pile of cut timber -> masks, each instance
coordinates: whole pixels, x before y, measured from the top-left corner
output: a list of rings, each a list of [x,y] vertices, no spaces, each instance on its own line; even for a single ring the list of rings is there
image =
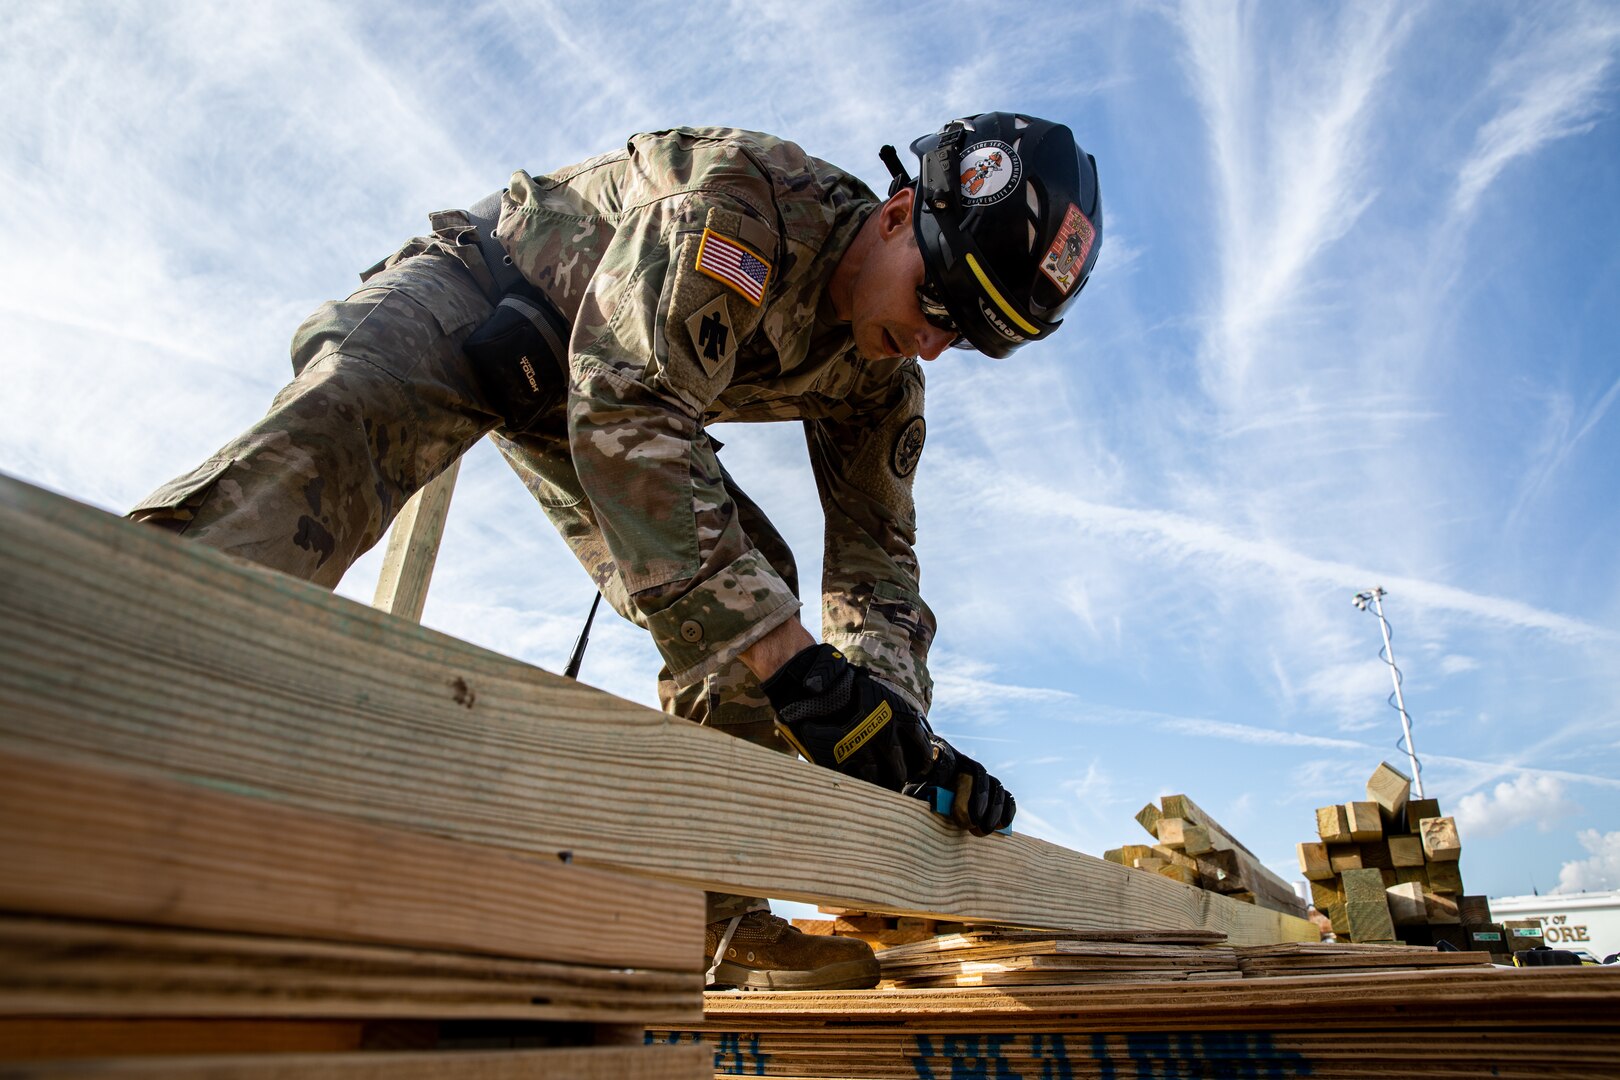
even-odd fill
[[[688,1080],[707,1075],[706,1054],[643,1045],[643,1026],[701,1017],[701,892],[613,871],[535,859],[146,774],[0,749],[0,1042],[0,1075],[10,1080],[105,1076],[152,1078],[493,1080],[543,1074],[609,1080]]]
[[[1123,983],[1235,978],[1238,973],[1237,953],[1216,933],[1143,932],[1138,934],[997,930],[980,930],[887,949],[880,956],[885,985],[897,988]]]
[[[948,1077],[1096,1080],[1130,1077],[1262,1077],[1334,1080],[1491,1077],[1508,1080],[1620,1076],[1620,978],[1596,968],[1522,969],[1487,968],[1134,985],[789,993],[767,992],[708,994],[703,1025],[648,1033],[655,1041],[712,1046],[714,1074],[850,1080],[943,1080]]]
[[[1197,981],[1278,976],[1491,966],[1488,952],[1443,952],[1427,946],[1293,943],[1238,948],[1224,943],[1217,934],[1149,932],[1131,934],[1001,930],[979,930],[886,949],[880,956],[885,987],[907,989],[973,986],[1018,986]]]
[[[830,919],[793,919],[792,924],[804,933],[819,936],[849,937],[864,941],[878,952],[892,947],[931,940],[937,935],[954,933],[967,929],[967,924],[921,917],[897,916],[839,907],[818,906],[818,911],[834,917]]]
[[[1157,841],[1151,845],[1128,845],[1107,851],[1103,858],[1123,865],[1154,871],[1164,876],[1280,912],[1303,917],[1307,908],[1289,883],[1265,867],[1261,860],[1185,795],[1167,795],[1158,806],[1149,802],[1135,818]]]
[[[1336,938],[1357,942],[1401,942],[1427,946],[1443,940],[1459,948],[1482,948],[1506,952],[1498,926],[1492,939],[1488,904],[1483,897],[1464,897],[1459,867],[1460,843],[1454,818],[1441,816],[1437,799],[1409,799],[1410,779],[1387,763],[1382,763],[1367,782],[1367,799],[1316,810],[1318,841],[1298,844],[1299,864],[1310,885],[1314,906],[1330,920]],[[1472,930],[1482,930],[1486,936],[1474,941]]]

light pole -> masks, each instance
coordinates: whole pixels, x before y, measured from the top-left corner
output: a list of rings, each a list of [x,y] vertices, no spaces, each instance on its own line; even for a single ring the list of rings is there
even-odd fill
[[[1410,718],[1405,707],[1401,684],[1401,675],[1394,659],[1388,622],[1382,610],[1381,597],[1386,594],[1380,585],[1354,595],[1353,603],[1359,610],[1367,611],[1370,604],[1379,621],[1384,645],[1381,655],[1391,670],[1395,702],[1401,718],[1405,747],[1408,756],[1417,798],[1425,798],[1421,774],[1421,767],[1418,761],[1412,739]]]

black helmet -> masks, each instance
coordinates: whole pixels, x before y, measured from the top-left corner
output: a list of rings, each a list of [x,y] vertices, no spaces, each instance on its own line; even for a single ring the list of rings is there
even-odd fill
[[[953,121],[910,145],[920,160],[913,222],[928,281],[920,296],[929,322],[957,330],[958,344],[1000,359],[1027,341],[1047,337],[1061,324],[1061,316],[1083,288],[1095,264],[1102,241],[1102,213],[1095,159],[1080,149],[1068,127],[1015,113],[993,112]],[[894,176],[890,196],[913,183],[892,147],[885,146],[880,154]]]

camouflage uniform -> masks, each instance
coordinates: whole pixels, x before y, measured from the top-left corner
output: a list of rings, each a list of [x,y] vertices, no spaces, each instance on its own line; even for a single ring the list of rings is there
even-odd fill
[[[494,440],[616,610],[650,630],[665,662],[659,695],[668,710],[770,745],[770,713],[760,688],[736,656],[799,611],[792,553],[763,514],[728,477],[705,430],[712,422],[802,420],[826,520],[823,636],[926,711],[932,692],[925,661],[935,622],[918,594],[911,479],[922,444],[923,378],[915,359],[863,361],[825,294],[833,271],[878,199],[857,179],[771,136],[728,129],[682,129],[634,136],[624,148],[544,176],[513,174],[495,234],[518,270],[572,321],[566,381],[557,373],[556,405],[524,433],[504,431],[459,345],[491,312],[492,282],[464,214],[433,214],[433,229],[361,276],[364,287],[344,302],[325,304],[297,330],[291,347],[295,379],[277,396],[268,415],[197,469],[152,493],[131,514],[330,588],[383,533],[406,499],[486,433]],[[760,302],[699,257],[706,236],[710,244],[753,252],[768,269]]]

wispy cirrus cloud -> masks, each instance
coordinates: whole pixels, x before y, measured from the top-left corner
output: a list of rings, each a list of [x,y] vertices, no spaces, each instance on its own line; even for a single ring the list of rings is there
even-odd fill
[[[1485,191],[1510,164],[1533,154],[1551,142],[1589,132],[1607,107],[1605,92],[1610,88],[1616,48],[1620,45],[1620,14],[1609,4],[1564,3],[1523,10],[1487,77],[1487,87],[1501,95],[1501,107],[1479,128],[1471,150],[1458,169],[1450,207],[1458,218],[1472,215]]]

